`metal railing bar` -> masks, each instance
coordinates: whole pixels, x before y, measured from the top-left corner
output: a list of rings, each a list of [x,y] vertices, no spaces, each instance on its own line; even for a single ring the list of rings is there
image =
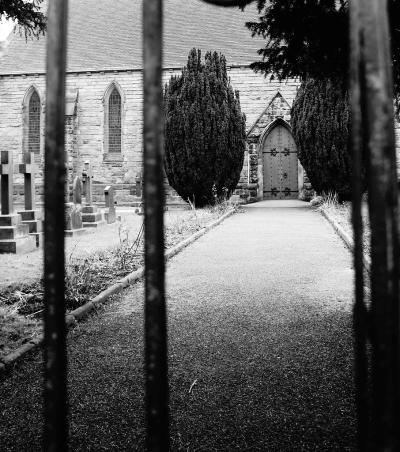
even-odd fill
[[[165,271],[164,256],[164,223],[163,212],[164,208],[163,145],[163,103],[162,78],[162,0],[146,0],[143,4],[143,60],[144,64],[143,81],[144,102],[143,107],[144,175],[145,270],[145,327],[146,429],[146,442],[148,451],[160,451],[169,450],[168,402],[167,329],[164,275]]]
[[[351,123],[351,145],[353,156],[353,180],[352,219],[354,235],[355,300],[353,311],[354,347],[355,359],[355,376],[357,423],[357,433],[359,449],[363,452],[367,447],[369,416],[367,393],[368,380],[367,339],[367,311],[364,298],[363,234],[362,210],[363,176],[362,172],[363,164],[363,145],[361,102],[361,50],[360,46],[361,38],[361,9],[360,0],[352,0],[350,4],[350,81]]]
[[[45,363],[44,376],[44,451],[67,451],[67,374],[64,285],[64,214],[65,164],[64,135],[65,121],[65,88],[67,13],[68,0],[50,0],[48,12],[47,43],[46,115],[45,156],[45,215],[44,260],[45,310],[44,318],[45,328],[44,332],[45,340],[44,359]]]
[[[399,441],[399,349],[398,339],[399,321],[399,256],[397,222],[398,217],[396,160],[394,130],[393,90],[389,44],[387,1],[362,0],[360,4],[362,29],[361,50],[362,84],[361,91],[363,111],[362,127],[366,144],[369,214],[371,233],[371,319],[372,375],[371,442],[368,446],[373,450],[398,450],[400,446]]]

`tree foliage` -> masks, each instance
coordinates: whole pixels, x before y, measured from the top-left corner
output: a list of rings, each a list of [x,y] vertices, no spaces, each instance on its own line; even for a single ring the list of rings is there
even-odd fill
[[[165,120],[165,168],[169,183],[184,200],[189,200],[199,206],[212,204],[219,198],[231,195],[239,180],[242,167],[245,147],[245,117],[241,112],[238,92],[234,92],[230,84],[227,74],[225,57],[215,52],[207,52],[203,64],[200,50],[192,49],[189,54],[188,62],[181,75],[172,77],[165,88],[164,102]]]
[[[23,0],[0,0],[0,15],[8,19],[18,22],[19,26],[24,30],[26,36],[33,36],[37,37],[41,34],[44,34],[46,27],[46,17],[41,10],[41,5],[44,0],[33,0],[29,1]]]
[[[278,78],[299,77],[303,80],[308,78],[321,79],[328,77],[347,79],[349,57],[348,0],[256,0],[260,16],[258,22],[252,22],[246,23],[253,35],[262,35],[266,40],[266,46],[258,51],[263,60],[252,63],[253,69]],[[400,0],[389,0],[389,11],[395,96],[400,99]]]
[[[338,194],[339,200],[349,200],[351,196],[352,174],[351,153],[348,147],[348,139],[350,124],[349,100],[346,85],[341,79],[337,80],[328,79],[322,80],[308,79],[301,84],[292,109],[292,130],[298,149],[298,156],[308,176],[313,187],[318,193],[334,191]]]

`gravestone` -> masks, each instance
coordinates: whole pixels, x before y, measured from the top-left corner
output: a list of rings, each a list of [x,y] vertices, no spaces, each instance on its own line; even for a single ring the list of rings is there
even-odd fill
[[[136,178],[136,196],[139,198],[143,197],[142,196],[142,178],[140,173],[137,173]]]
[[[84,193],[86,205],[92,205],[93,200],[92,197],[92,184],[93,174],[90,162],[86,161],[84,164],[84,169],[82,173],[84,190]]]
[[[105,200],[105,207],[106,205],[105,214],[105,218],[108,224],[114,223],[116,220],[116,213],[114,201],[114,190],[112,186],[108,186],[104,188]]]
[[[82,221],[82,182],[79,176],[74,178],[73,187],[73,203],[66,203],[65,207],[66,211],[65,220],[66,218],[65,231],[65,236],[70,237],[79,235],[83,234],[88,231],[83,228]]]
[[[43,243],[43,215],[41,211],[36,209],[35,198],[35,174],[34,153],[26,153],[23,157],[23,163],[18,165],[19,174],[20,173],[24,175],[24,194],[25,210],[17,212],[21,215],[22,223],[29,226],[29,233],[35,237],[37,248]]]
[[[12,152],[8,151],[1,151],[0,156],[0,175],[1,179],[0,186],[1,211],[0,220],[0,253],[14,253],[12,254],[26,253],[36,249],[36,241],[34,237],[29,235],[29,226],[22,223],[21,215],[14,212],[13,203],[13,159]]]
[[[85,164],[84,169],[82,174],[84,182],[84,186],[85,204],[82,208],[82,221],[83,227],[87,227],[96,228],[106,224],[103,214],[96,206],[93,205],[92,193],[93,195],[92,186],[93,174],[90,162],[86,161]]]
[[[138,207],[135,209],[135,213],[136,213],[140,215],[144,214],[143,209],[142,195],[143,189],[143,184],[142,175],[141,173],[137,173],[136,178],[136,185],[135,189],[136,193],[136,197],[140,199]]]

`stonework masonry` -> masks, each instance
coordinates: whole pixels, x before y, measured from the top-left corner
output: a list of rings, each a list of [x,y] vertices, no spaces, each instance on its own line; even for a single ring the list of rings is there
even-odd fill
[[[103,201],[104,186],[113,185],[115,192],[115,199],[118,204],[133,205],[140,203],[140,197],[136,196],[137,177],[142,174],[142,70],[125,71],[81,72],[67,73],[66,142],[68,175],[71,188],[73,178],[77,175],[81,175],[85,161],[90,161],[94,176],[94,198],[97,203]],[[246,114],[247,146],[241,178],[234,196],[241,202],[250,202],[259,199],[262,194],[260,183],[262,179],[262,158],[261,145],[265,132],[276,119],[290,123],[290,110],[299,84],[297,80],[289,80],[285,82],[272,81],[260,74],[256,74],[248,66],[230,67],[228,72],[233,88],[239,91],[242,111]],[[41,100],[41,133],[40,154],[35,155],[38,171],[36,177],[37,194],[40,201],[43,193],[44,135],[45,113],[45,74],[40,74],[0,75],[0,150],[13,150],[15,163],[22,160],[24,129],[24,100],[29,90],[36,89]],[[106,94],[112,86],[116,86],[121,94],[122,106],[121,122],[122,136],[122,153],[107,153],[105,140]],[[16,184],[14,193],[18,201],[23,194],[22,176],[15,176]],[[165,84],[172,75],[180,73],[180,68],[164,69],[163,78]],[[183,202],[169,187],[167,201],[172,204]],[[400,143],[400,125],[396,124],[397,143]],[[299,175],[302,168],[299,164]],[[299,176],[300,186],[302,180]]]
[[[85,161],[90,161],[93,169],[96,201],[100,201],[105,186],[111,184],[115,187],[116,193],[115,199],[119,203],[127,204],[137,202],[135,188],[137,176],[142,173],[142,72],[138,70],[126,71],[68,73],[67,78],[66,94],[77,104],[67,109],[66,124],[66,147],[68,154],[68,171],[70,183],[76,175],[80,175]],[[38,197],[43,194],[44,135],[45,113],[45,74],[40,74],[0,76],[0,150],[13,150],[15,162],[22,159],[24,128],[23,106],[25,94],[33,87],[38,92],[41,102],[41,153],[34,158],[39,167],[36,179]],[[256,74],[248,67],[233,67],[228,70],[233,88],[239,91],[242,110],[246,115],[247,130],[250,130],[260,115],[279,91],[290,104],[295,97],[297,86],[295,80],[284,83],[272,82],[262,75]],[[112,84],[118,87],[122,98],[122,154],[107,153],[105,147],[105,94]],[[245,201],[248,197],[248,189],[244,183],[248,181],[249,155],[246,153],[241,183],[237,191]],[[180,69],[164,69],[163,82],[167,82],[171,76],[180,73]],[[22,192],[22,178],[17,176],[15,194],[20,196]],[[169,189],[169,201],[179,201]]]

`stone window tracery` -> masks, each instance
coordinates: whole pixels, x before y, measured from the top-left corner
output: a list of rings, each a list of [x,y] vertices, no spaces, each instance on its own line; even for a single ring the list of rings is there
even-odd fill
[[[108,99],[108,153],[121,153],[121,96],[116,87],[114,87]]]
[[[28,109],[28,152],[32,152],[38,154],[40,153],[40,118],[41,110],[40,99],[38,94],[36,90],[33,90],[29,100]]]

